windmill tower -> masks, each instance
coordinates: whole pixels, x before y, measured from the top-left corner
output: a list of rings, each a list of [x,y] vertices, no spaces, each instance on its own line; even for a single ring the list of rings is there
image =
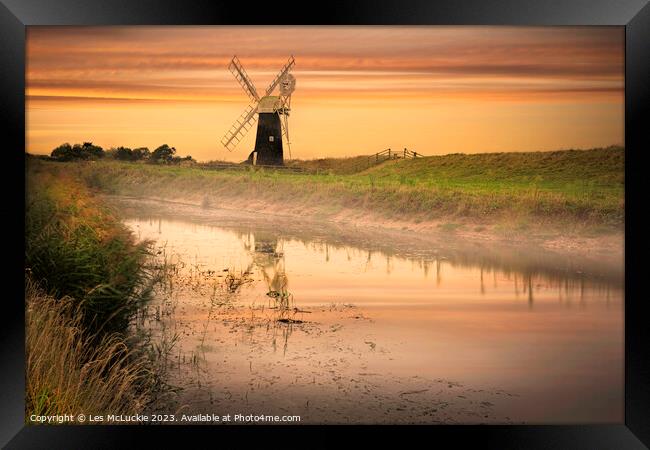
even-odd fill
[[[285,138],[290,152],[290,147],[288,127],[288,118],[290,110],[291,95],[295,88],[295,78],[290,72],[295,63],[292,55],[266,89],[264,96],[260,97],[252,81],[245,71],[238,58],[234,56],[228,67],[231,72],[249,97],[250,103],[224,136],[221,141],[225,148],[231,151],[236,147],[257,120],[258,122],[255,147],[246,161],[251,164],[262,165],[283,165],[283,137]],[[279,95],[272,95],[276,87],[279,87]]]

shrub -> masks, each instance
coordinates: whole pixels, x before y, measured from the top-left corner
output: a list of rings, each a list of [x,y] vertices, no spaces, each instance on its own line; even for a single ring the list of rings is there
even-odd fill
[[[174,147],[170,147],[166,144],[164,144],[154,150],[151,154],[150,159],[153,162],[159,162],[168,163],[173,161],[174,154],[176,153],[176,149]]]
[[[122,147],[118,147],[115,151],[114,158],[120,160],[124,160],[129,161],[133,159],[133,152],[130,148]]]
[[[52,158],[58,161],[87,160],[103,158],[105,154],[104,150],[101,147],[93,145],[92,142],[85,142],[82,144],[76,144],[72,147],[69,143],[65,143],[54,149],[51,153]]]
[[[140,304],[145,301],[150,291],[149,276],[143,262],[150,243],[134,244],[132,235],[110,214],[101,208],[82,186],[71,179],[61,175],[56,178],[31,173],[28,179],[25,225],[25,261],[26,267],[49,295],[57,297],[69,296],[82,305],[84,326],[93,333],[101,331],[124,331],[132,315]]]

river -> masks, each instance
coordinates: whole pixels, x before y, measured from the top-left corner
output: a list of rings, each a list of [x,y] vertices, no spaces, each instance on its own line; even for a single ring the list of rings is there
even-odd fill
[[[153,239],[158,259],[167,261],[169,279],[158,287],[139,324],[159,340],[168,358],[167,380],[176,389],[174,411],[186,413],[299,415],[302,423],[619,423],[623,421],[624,292],[622,259],[605,254],[581,257],[528,247],[454,239],[453,232],[432,236],[370,228],[356,228],[285,217],[162,202],[115,197],[110,200],[138,239]]]

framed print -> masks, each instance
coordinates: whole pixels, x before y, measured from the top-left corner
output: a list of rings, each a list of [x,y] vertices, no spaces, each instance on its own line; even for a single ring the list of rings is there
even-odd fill
[[[262,439],[305,439],[313,431],[334,445],[332,430],[383,436],[393,432],[464,444],[488,443],[497,448],[643,448],[650,442],[647,331],[643,278],[646,224],[643,203],[648,93],[650,8],[645,1],[608,2],[359,2],[310,10],[277,5],[262,9],[220,2],[58,2],[2,0],[2,117],[7,126],[7,221],[9,246],[8,283],[18,291],[9,296],[3,338],[3,444],[10,448],[124,447],[173,438],[215,440],[257,433]]]

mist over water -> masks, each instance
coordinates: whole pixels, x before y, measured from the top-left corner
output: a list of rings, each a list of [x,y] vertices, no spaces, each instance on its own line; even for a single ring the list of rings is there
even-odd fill
[[[181,387],[177,400],[189,412],[301,414],[305,423],[554,423],[621,422],[623,418],[623,262],[604,254],[585,258],[524,247],[457,241],[449,233],[426,239],[415,234],[329,225],[321,223],[139,200],[113,199],[126,223],[139,239],[153,239],[157,250],[176,267],[173,289],[159,289],[149,308],[159,316],[142,321],[155,335],[172,334],[178,338],[170,354],[169,383]],[[229,273],[246,274],[249,280],[229,296],[215,297],[216,287]],[[272,292],[283,293],[291,300],[290,321],[278,322]]]

